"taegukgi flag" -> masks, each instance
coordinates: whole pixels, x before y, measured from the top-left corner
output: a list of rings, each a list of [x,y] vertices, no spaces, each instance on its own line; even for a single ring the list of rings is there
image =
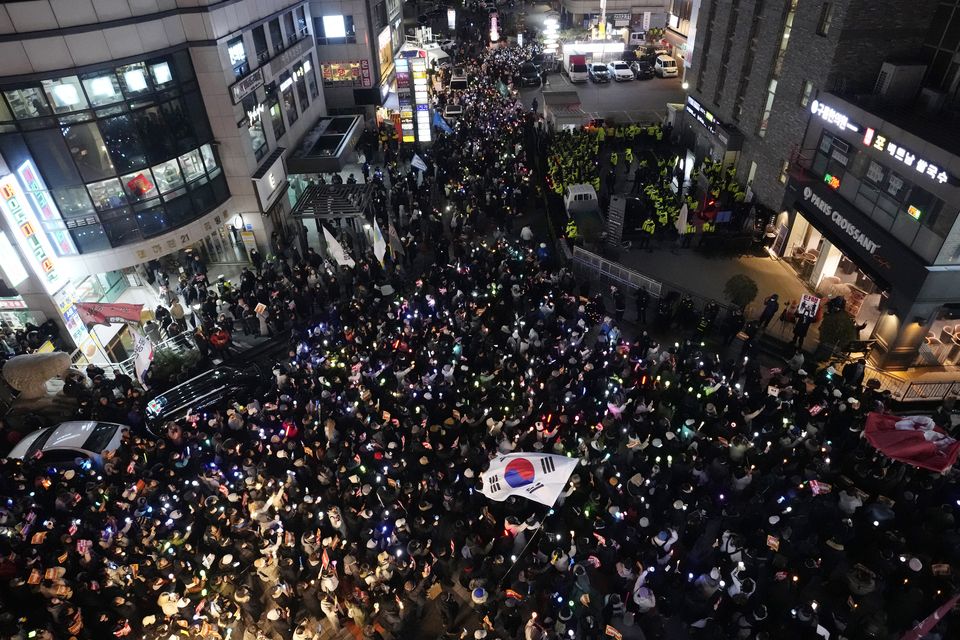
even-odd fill
[[[502,501],[511,496],[524,497],[548,506],[553,506],[580,460],[559,455],[534,453],[513,453],[499,456],[492,460],[488,469],[481,476],[483,481],[482,494],[495,501]]]

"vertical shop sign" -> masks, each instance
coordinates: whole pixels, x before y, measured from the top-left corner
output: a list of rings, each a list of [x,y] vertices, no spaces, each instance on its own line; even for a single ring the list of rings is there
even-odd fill
[[[360,61],[360,72],[362,84],[363,87],[372,87],[372,81],[369,60],[364,59]]]
[[[38,217],[31,203],[27,200],[14,175],[10,174],[0,180],[0,205],[10,226],[14,231],[15,237],[32,269],[41,281],[47,293],[52,294],[67,284],[67,280],[57,268],[52,248],[42,231]]]
[[[62,217],[55,203],[50,199],[48,190],[36,167],[31,160],[27,160],[19,167],[17,171],[34,205],[35,209],[44,225],[43,229],[59,256],[72,255],[79,254],[71,237],[65,228]]]

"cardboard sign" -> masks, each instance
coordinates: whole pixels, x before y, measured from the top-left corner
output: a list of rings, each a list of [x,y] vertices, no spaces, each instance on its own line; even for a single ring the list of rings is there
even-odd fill
[[[779,551],[779,547],[780,543],[778,538],[769,534],[766,541],[768,548],[774,551]]]
[[[805,316],[809,318],[815,318],[819,309],[820,300],[817,296],[810,294],[802,294],[796,313],[799,316]]]
[[[622,640],[622,633],[617,630],[611,625],[607,625],[605,629],[605,635],[609,636],[617,640]]]
[[[265,312],[267,308],[265,304],[263,303],[258,303],[255,308],[255,313],[259,315]]]

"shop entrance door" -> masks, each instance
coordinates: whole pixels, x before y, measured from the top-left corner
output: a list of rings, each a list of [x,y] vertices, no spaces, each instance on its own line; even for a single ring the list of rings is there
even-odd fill
[[[212,234],[206,237],[200,242],[194,245],[194,249],[199,251],[207,264],[246,264],[248,260],[248,255],[239,234],[231,227],[226,225],[216,229]]]

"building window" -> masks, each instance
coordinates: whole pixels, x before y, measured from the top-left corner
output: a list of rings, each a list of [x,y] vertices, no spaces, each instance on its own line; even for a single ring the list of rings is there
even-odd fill
[[[291,125],[295,123],[299,115],[297,105],[294,96],[294,81],[289,72],[283,72],[279,78],[280,83],[279,87],[284,108],[287,118],[287,122]]]
[[[769,119],[772,113],[772,109],[776,93],[778,81],[775,79],[771,79],[768,87],[768,91],[758,129],[758,134],[761,138],[765,137],[769,124]]]
[[[813,87],[812,82],[808,81],[804,81],[802,87],[801,95],[800,100],[800,105],[805,108],[809,105],[809,102],[812,95]]]
[[[77,76],[68,77],[51,80],[43,80],[42,85],[45,93],[55,113],[64,113],[88,108],[88,104],[79,80]]]
[[[100,72],[102,73],[91,74],[80,76],[91,106],[98,107],[116,103],[122,101],[124,97],[121,91],[119,83],[115,75],[110,72]]]
[[[360,63],[358,62],[345,62],[343,63],[332,63],[322,65],[322,74],[324,87],[347,86],[354,86],[359,87],[363,86]]]
[[[321,18],[314,18],[314,29],[316,36],[317,44],[335,44],[356,43],[356,36],[353,16],[335,15],[326,15]]]
[[[258,105],[256,93],[252,93],[243,99],[242,104],[246,116],[245,120],[250,140],[251,147],[257,160],[259,160],[267,153],[267,143],[263,129],[262,112],[262,105]]]
[[[298,31],[295,27],[293,12],[291,11],[283,15],[284,22],[284,26],[287,36],[287,41],[291,43],[299,39]]]
[[[781,72],[792,29],[792,25],[797,8],[798,0],[790,0],[790,2],[784,24],[778,49],[775,60],[773,71],[773,77],[778,78]]]
[[[38,88],[31,87],[6,91],[5,90],[4,94],[9,104],[14,116],[18,119],[26,119],[50,115],[51,111],[48,105],[44,93]]]
[[[300,104],[301,110],[306,111],[310,103],[305,77],[306,73],[302,65],[295,73],[295,83]]]
[[[248,74],[250,70],[243,42],[242,36],[238,36],[227,43],[229,61],[234,71],[235,77],[239,79]]]
[[[822,7],[817,29],[817,34],[821,36],[826,36],[828,33],[832,22],[833,6],[833,2],[825,2]]]
[[[297,35],[300,38],[309,35],[309,31],[305,11],[305,6],[302,5],[295,10]]]
[[[951,212],[944,210],[943,201],[927,191],[914,185],[905,201],[906,214],[912,217],[943,239],[949,234],[956,216],[956,209]]]
[[[257,61],[261,65],[269,59],[269,51],[263,25],[259,25],[252,30],[252,35]]]
[[[319,91],[312,60],[312,55],[311,53],[303,63],[303,69],[306,76],[311,99],[316,100],[319,96]]]
[[[275,53],[282,52],[286,47],[286,45],[283,38],[279,18],[270,21],[268,24],[270,36]]]
[[[148,81],[146,70],[144,63],[136,63],[117,68],[117,75],[124,93],[127,98],[136,97],[146,93],[150,92],[151,88]]]
[[[270,99],[268,109],[275,137],[278,142],[285,133],[285,127],[279,103],[275,96]]]

